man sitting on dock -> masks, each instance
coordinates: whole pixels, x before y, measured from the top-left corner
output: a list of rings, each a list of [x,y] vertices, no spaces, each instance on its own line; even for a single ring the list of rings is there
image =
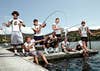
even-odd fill
[[[49,36],[50,38],[50,43],[51,47],[55,48],[54,49],[54,52],[59,52],[59,47],[58,49],[59,44],[58,40],[59,42],[59,40],[56,35],[56,32],[54,32]]]
[[[48,64],[48,62],[46,58],[41,51],[37,51],[35,48],[35,40],[31,39],[30,37],[26,37],[26,42],[24,43],[24,47],[23,47],[27,53],[28,51],[30,55],[31,54],[34,58],[34,62],[35,60],[36,64],[39,64],[38,59],[39,56],[41,56],[45,63]]]
[[[58,52],[59,51],[58,46],[58,41],[56,35],[55,31],[54,33],[53,31],[52,34],[46,37],[44,43],[46,48],[46,52],[45,50],[46,54],[47,54],[55,52]]]
[[[67,38],[68,37],[64,38],[64,42],[63,40],[61,44],[62,50],[64,52],[68,52],[72,51],[75,52],[77,50],[70,48],[69,47],[69,43]]]

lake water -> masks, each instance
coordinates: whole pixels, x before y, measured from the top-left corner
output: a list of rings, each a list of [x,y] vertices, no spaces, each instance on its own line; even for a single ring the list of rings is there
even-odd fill
[[[86,58],[80,58],[66,59],[61,60],[51,61],[51,62],[53,65],[52,66],[47,68],[49,71],[100,71],[100,41],[95,41],[91,42],[92,49],[96,49],[99,50],[99,54],[97,54],[94,56]],[[77,42],[70,42],[70,47],[74,48],[76,46]]]
[[[91,42],[92,48],[92,49],[96,49],[99,50],[99,54],[97,54],[94,56],[86,58],[80,58],[66,59],[55,61],[51,62],[56,66],[54,66],[50,68],[49,69],[48,67],[49,71],[100,71],[100,41],[93,41],[95,42]],[[78,43],[76,42],[71,42],[70,45],[72,47],[76,47],[74,46]]]

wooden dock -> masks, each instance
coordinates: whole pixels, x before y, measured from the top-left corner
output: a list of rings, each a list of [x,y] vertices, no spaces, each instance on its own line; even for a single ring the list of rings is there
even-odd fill
[[[83,57],[83,56],[82,52],[84,51],[78,51],[76,52],[66,52],[68,53],[61,52],[57,53],[45,54],[45,55],[48,61],[49,60],[53,60],[66,59],[64,58],[68,59],[73,58],[78,58]],[[90,50],[89,52],[89,56],[90,56],[100,53],[96,50]],[[32,59],[33,61],[33,57],[32,56],[28,56],[26,57],[22,57],[23,59],[31,61]],[[39,61],[42,61],[41,57],[40,59],[39,57]]]
[[[0,71],[48,71],[48,70],[39,65],[38,65],[34,63],[32,63],[23,59],[23,58],[16,56],[13,55],[15,54],[9,51],[4,48],[0,47]]]

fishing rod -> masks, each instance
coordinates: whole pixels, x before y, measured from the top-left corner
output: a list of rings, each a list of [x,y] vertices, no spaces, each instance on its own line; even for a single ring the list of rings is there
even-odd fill
[[[58,12],[59,13],[66,14],[64,12],[59,10],[56,10],[54,11],[47,16],[43,22],[44,23],[49,19],[47,18],[51,18],[50,17]]]
[[[66,29],[70,29],[76,26],[79,26],[81,24],[78,24],[74,25]]]
[[[77,24],[75,25],[74,25],[70,27],[64,29],[65,31],[65,38],[67,36],[68,30],[69,29],[70,29],[79,25],[81,24]]]
[[[56,11],[51,12],[45,19],[43,22],[44,25],[45,23],[45,27],[47,23],[46,22],[50,17],[57,13],[61,13],[65,15],[66,15],[65,12],[58,10],[54,10]]]

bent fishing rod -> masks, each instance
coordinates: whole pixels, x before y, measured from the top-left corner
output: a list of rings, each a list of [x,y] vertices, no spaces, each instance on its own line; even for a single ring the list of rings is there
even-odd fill
[[[44,23],[53,15],[57,13],[59,13],[66,14],[64,12],[59,10],[56,10],[52,12],[45,18],[46,19],[42,22]]]
[[[70,29],[79,25],[81,24],[77,24],[75,25],[74,25],[64,29],[65,31],[65,38],[67,36],[68,30],[69,29]]]

